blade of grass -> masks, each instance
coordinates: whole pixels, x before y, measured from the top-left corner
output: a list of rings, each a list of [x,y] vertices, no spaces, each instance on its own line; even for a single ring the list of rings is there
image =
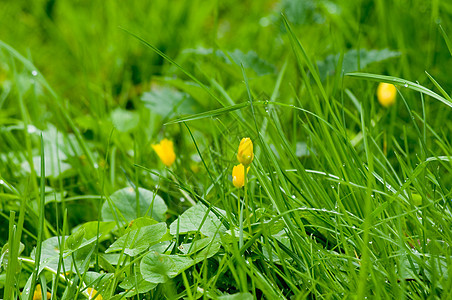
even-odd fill
[[[384,82],[403,86],[430,96],[433,98],[438,100],[448,106],[452,108],[452,102],[442,97],[436,93],[426,88],[419,84],[399,78],[391,76],[380,75],[367,73],[361,73],[355,72],[357,73],[346,73],[345,75],[350,77],[354,77],[362,79],[366,79],[371,81],[380,82]]]
[[[43,137],[41,133],[41,168],[40,191],[40,202],[38,207],[39,211],[38,229],[38,233],[36,249],[35,256],[35,269],[33,272],[31,284],[31,291],[35,291],[36,282],[39,271],[41,255],[43,236],[44,232],[45,214],[45,158],[44,153],[45,153]],[[32,300],[32,292],[27,299]]]

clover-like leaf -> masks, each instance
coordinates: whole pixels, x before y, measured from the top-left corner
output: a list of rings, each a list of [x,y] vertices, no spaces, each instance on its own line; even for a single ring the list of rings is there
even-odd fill
[[[113,193],[110,197],[111,203],[108,199],[103,205],[102,210],[102,216],[104,221],[112,221],[119,220],[119,222],[126,222],[128,223],[137,218],[148,215],[158,221],[164,221],[167,207],[163,199],[159,196],[148,190],[139,187],[139,209],[137,212],[137,200],[135,190],[131,187],[127,188],[124,188]]]

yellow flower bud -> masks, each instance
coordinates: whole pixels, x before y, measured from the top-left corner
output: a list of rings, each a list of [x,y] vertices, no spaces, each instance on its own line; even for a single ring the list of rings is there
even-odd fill
[[[103,298],[100,293],[98,293],[95,289],[91,288],[87,288],[87,291],[89,295],[89,299],[99,300],[103,300]],[[93,297],[97,294],[97,295],[94,299]]]
[[[167,166],[170,167],[174,162],[176,158],[175,152],[174,151],[173,142],[165,138],[165,139],[161,140],[159,144],[153,144],[152,147],[159,157],[162,162]]]
[[[238,161],[245,166],[246,166],[250,165],[254,157],[253,148],[253,144],[250,138],[243,138],[240,143],[237,156]]]
[[[237,188],[240,188],[244,186],[245,180],[245,168],[243,164],[240,164],[233,167],[232,176],[233,185]],[[247,169],[247,174],[249,170],[249,166]]]
[[[44,299],[42,297],[41,285],[39,284],[38,284],[37,283],[36,288],[33,295],[33,300],[40,300]],[[47,292],[46,299],[50,299],[51,297],[51,293]]]
[[[389,107],[395,103],[397,91],[396,88],[393,84],[384,83],[380,83],[377,89],[377,97],[380,104],[385,107]]]

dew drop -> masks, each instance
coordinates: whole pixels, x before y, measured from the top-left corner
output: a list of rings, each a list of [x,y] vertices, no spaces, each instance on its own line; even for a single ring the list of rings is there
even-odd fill
[[[32,73],[33,76],[37,76],[38,74],[39,73],[35,70],[33,70]]]
[[[406,82],[405,81],[404,87],[408,87],[408,83]]]
[[[261,18],[259,21],[259,25],[263,27],[266,27],[270,25],[270,23],[271,23],[269,18],[265,17]]]
[[[27,130],[27,132],[31,134],[37,132],[37,128],[36,127],[32,125],[28,125]]]

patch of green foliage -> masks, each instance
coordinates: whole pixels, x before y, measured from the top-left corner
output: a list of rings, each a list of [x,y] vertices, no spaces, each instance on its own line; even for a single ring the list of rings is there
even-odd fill
[[[32,299],[38,288],[52,299],[331,299],[367,298],[400,299],[450,298],[452,289],[452,199],[452,100],[449,94],[452,84],[446,67],[452,63],[452,5],[447,1],[394,0],[360,1],[295,0],[235,1],[36,1],[4,1],[0,3],[0,222],[0,294],[5,299]],[[237,162],[238,145],[243,137],[251,137],[255,154],[243,189],[234,187],[231,174]],[[396,103],[386,109],[378,104],[376,91],[379,81],[396,85]],[[176,161],[167,168],[152,147],[164,138],[173,141]]]

